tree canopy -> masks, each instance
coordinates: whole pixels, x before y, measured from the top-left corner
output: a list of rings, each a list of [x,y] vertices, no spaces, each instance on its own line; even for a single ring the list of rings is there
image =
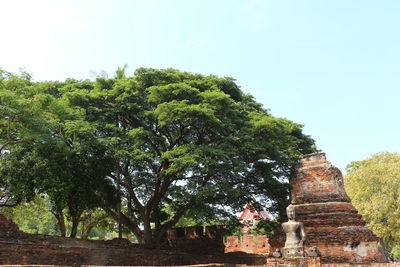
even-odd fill
[[[345,187],[347,192],[352,200],[352,202],[367,223],[369,228],[378,236],[384,239],[385,243],[391,248],[396,246],[400,246],[400,154],[396,153],[381,153],[364,160],[352,162],[347,168],[348,173],[345,177]]]
[[[98,78],[94,81],[67,80],[61,83],[39,83],[28,85],[49,98],[48,105],[44,108],[49,116],[43,118],[47,137],[39,142],[33,137],[36,154],[47,146],[49,153],[40,154],[41,159],[54,152],[64,156],[73,153],[76,157],[63,157],[67,162],[56,166],[61,171],[77,168],[93,170],[94,166],[111,166],[93,174],[65,171],[76,178],[70,181],[80,187],[81,179],[88,178],[98,182],[81,185],[85,191],[99,184],[113,184],[113,190],[107,190],[121,199],[122,213],[118,214],[119,208],[110,199],[96,200],[109,215],[116,219],[120,217],[124,225],[134,233],[139,241],[146,244],[157,244],[165,232],[179,221],[184,214],[196,212],[213,215],[217,218],[226,214],[227,210],[234,211],[240,209],[248,201],[257,202],[276,212],[285,208],[288,198],[288,188],[287,179],[300,154],[315,152],[314,141],[302,132],[302,126],[286,119],[274,117],[248,94],[243,93],[233,79],[189,73],[171,69],[159,70],[147,68],[138,68],[132,77],[126,77],[125,68],[121,68],[114,79]],[[65,145],[68,149],[52,149],[51,144]],[[49,179],[58,180],[56,173],[49,172]],[[15,156],[23,150],[24,145],[20,144],[19,149],[13,152]],[[49,159],[45,166],[52,166]],[[101,162],[105,159],[112,165]],[[94,148],[102,152],[97,154]],[[23,125],[27,130],[29,125]],[[11,174],[6,167],[6,173]]]

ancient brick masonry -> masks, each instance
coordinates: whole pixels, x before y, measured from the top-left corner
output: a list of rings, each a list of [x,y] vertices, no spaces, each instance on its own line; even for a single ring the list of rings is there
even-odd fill
[[[55,236],[37,235],[28,234],[21,232],[13,222],[0,215],[0,264],[13,264],[58,265],[77,266],[86,264],[95,265],[126,265],[130,266],[139,265],[179,265],[230,261],[223,256],[222,228],[217,226],[210,226],[205,229],[205,234],[197,238],[191,235],[194,229],[184,229],[184,236],[181,238],[172,238],[173,246],[178,247],[175,249],[146,249],[137,245],[131,244],[128,240],[122,239],[117,239],[108,241],[90,240],[85,240],[73,238],[67,238]],[[216,256],[207,254],[207,256],[201,253],[191,254],[184,251],[196,251],[196,249],[206,253],[210,250],[219,250],[220,253]],[[198,242],[192,242],[189,248],[188,239]],[[177,230],[170,230],[171,234]]]
[[[183,227],[175,228],[168,230],[165,238],[162,244],[166,247],[168,247],[184,252],[193,253],[197,253],[201,252],[203,254],[224,253],[223,232],[223,225],[204,226],[194,227]]]
[[[386,258],[380,247],[379,239],[365,226],[365,223],[352,204],[344,189],[343,178],[340,170],[327,161],[324,153],[316,153],[303,156],[290,181],[291,189],[291,202],[295,206],[296,220],[304,223],[306,238],[305,247],[317,246],[322,255],[321,259],[323,263],[339,263],[343,262],[354,263],[385,262]],[[278,235],[270,239],[271,246],[275,249],[283,246],[284,240],[284,235],[282,231]]]
[[[242,237],[234,236],[227,236],[225,244],[225,253],[236,252],[242,252],[250,254],[254,254],[267,255],[270,253],[270,246],[268,242],[268,237],[264,235],[243,235]]]
[[[264,265],[267,257],[251,257],[223,254],[222,226],[195,227],[171,229],[167,235],[168,246],[160,249],[152,249],[133,244],[125,239],[118,239],[106,241],[94,240],[86,240],[53,236],[28,234],[21,232],[13,222],[0,215],[0,265],[33,265],[48,265],[57,265],[77,267],[83,265],[110,266],[161,266],[186,265],[214,263],[230,263],[260,265]]]
[[[267,262],[266,267],[293,267],[291,266],[300,267],[321,267],[320,257],[297,257],[295,258],[268,258]]]

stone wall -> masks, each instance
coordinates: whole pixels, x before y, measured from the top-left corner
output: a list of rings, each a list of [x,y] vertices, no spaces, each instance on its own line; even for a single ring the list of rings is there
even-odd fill
[[[268,242],[268,237],[264,235],[244,235],[240,237],[238,236],[230,236],[226,237],[225,246],[225,253],[236,252],[242,252],[250,254],[254,254],[267,255],[270,253],[270,246]]]

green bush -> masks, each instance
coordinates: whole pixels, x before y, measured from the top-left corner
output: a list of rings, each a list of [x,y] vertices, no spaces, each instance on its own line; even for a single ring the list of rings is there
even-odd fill
[[[394,247],[393,247],[391,251],[391,256],[396,259],[400,259],[400,247],[399,245]]]

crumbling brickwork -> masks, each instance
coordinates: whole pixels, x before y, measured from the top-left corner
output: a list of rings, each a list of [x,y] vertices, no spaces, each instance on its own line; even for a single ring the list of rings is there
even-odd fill
[[[305,227],[306,237],[305,247],[317,246],[322,255],[321,259],[323,263],[357,263],[386,262],[386,258],[380,247],[380,240],[369,229],[365,227],[365,223],[352,204],[344,189],[343,182],[343,178],[340,170],[327,161],[324,153],[316,153],[303,156],[290,181],[291,189],[291,202],[295,207],[296,221],[303,222]],[[279,233],[270,239],[270,243],[274,250],[283,247],[285,236],[281,228]]]
[[[268,237],[264,235],[244,235],[240,237],[236,236],[227,236],[225,244],[225,253],[236,252],[242,252],[250,254],[254,254],[267,255],[270,253],[270,246],[268,241]]]
[[[124,239],[117,239],[108,241],[88,240],[42,235],[34,235],[21,232],[13,222],[0,215],[0,265],[51,265],[74,266],[88,265],[111,266],[170,266],[214,263],[260,265],[264,265],[267,257],[254,257],[247,255],[233,255],[223,254],[222,226],[209,226],[204,229],[196,228],[183,228],[173,229],[168,232],[170,247],[159,249],[145,249]]]
[[[192,253],[196,253],[200,252],[203,254],[210,253],[208,254],[222,253],[224,252],[223,233],[223,228],[221,225],[191,227],[186,227],[174,228],[167,231],[166,237],[163,244],[168,247],[173,248],[177,250]]]
[[[268,259],[266,267],[321,267],[321,262],[320,257],[296,257],[294,258],[268,258]]]

